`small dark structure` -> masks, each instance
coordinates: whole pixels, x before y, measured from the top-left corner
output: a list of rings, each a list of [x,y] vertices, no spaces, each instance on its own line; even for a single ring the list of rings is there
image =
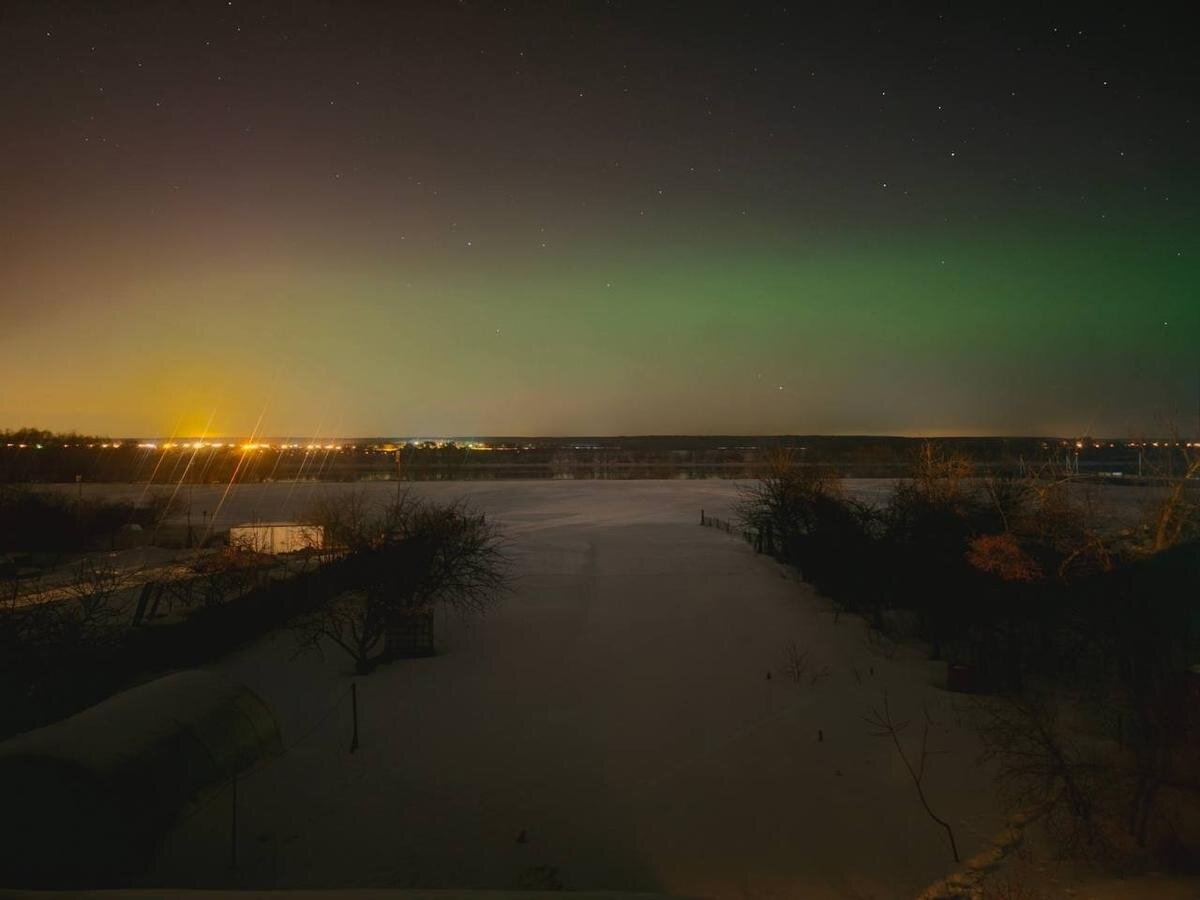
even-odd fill
[[[947,668],[947,689],[952,692],[965,693],[972,693],[974,689],[973,669],[968,664],[951,664]]]
[[[0,819],[0,885],[39,887],[93,887],[125,883],[147,865],[159,841],[185,806],[260,760],[283,752],[278,726],[268,705],[246,687],[215,673],[185,670],[130,689],[61,722],[17,736],[0,745],[0,793],[5,810]]]
[[[435,655],[436,651],[434,639],[434,612],[431,607],[417,609],[402,609],[391,611],[388,615],[385,640],[385,654],[391,658],[409,658]]]

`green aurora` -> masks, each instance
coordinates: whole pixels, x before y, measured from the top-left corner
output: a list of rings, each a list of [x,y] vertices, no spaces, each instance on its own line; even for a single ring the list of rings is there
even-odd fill
[[[207,266],[207,272],[162,272],[106,285],[113,302],[56,316],[51,301],[4,335],[1,377],[12,385],[35,359],[42,374],[37,391],[5,399],[4,419],[145,435],[183,431],[226,433],[266,433],[410,434],[765,433],[1025,433],[1135,435],[1190,423],[1198,359],[1200,262],[1181,229],[1081,227],[1016,228],[964,234],[949,226],[906,235],[880,230],[819,240],[760,235],[733,252],[727,243],[580,240],[580,247],[517,257],[510,247],[414,250],[400,260],[358,260],[348,269],[297,262]]]

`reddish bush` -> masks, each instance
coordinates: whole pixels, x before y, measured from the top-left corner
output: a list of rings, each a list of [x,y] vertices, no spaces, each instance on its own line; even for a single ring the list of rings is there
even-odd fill
[[[981,535],[972,539],[969,543],[966,555],[968,562],[977,569],[994,575],[1006,581],[1034,582],[1042,579],[1044,574],[1040,566],[1021,547],[1016,539],[1010,533]]]

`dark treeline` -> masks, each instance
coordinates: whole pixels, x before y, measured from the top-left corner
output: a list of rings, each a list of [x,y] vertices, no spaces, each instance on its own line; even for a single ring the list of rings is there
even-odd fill
[[[314,449],[286,440],[254,445],[250,450],[234,443],[200,447],[63,435],[26,430],[0,435],[0,483],[104,482],[195,483],[253,482],[301,479],[340,481],[388,479],[415,480],[542,478],[754,478],[763,474],[776,450],[790,449],[798,466],[821,465],[857,477],[895,477],[903,471],[921,439],[861,436],[676,436],[545,438],[498,437],[469,442],[432,442],[405,445],[384,439],[360,439]],[[945,444],[982,465],[1001,471],[1023,471],[1030,461],[1053,456],[1066,468],[1094,474],[1137,476],[1149,469],[1163,469],[1171,450],[1159,446],[1133,447],[1130,442],[1091,439],[978,437],[948,440]]]
[[[743,525],[760,546],[793,566],[837,608],[866,618],[871,639],[885,649],[902,635],[922,639],[932,657],[948,661],[948,687],[982,695],[983,736],[1003,786],[1022,809],[1040,817],[1072,850],[1109,862],[1200,870],[1200,505],[1193,487],[1200,470],[1200,457],[1175,472],[1136,526],[1117,528],[1099,513],[1088,485],[1053,461],[1029,470],[1024,477],[983,472],[955,449],[925,444],[883,507],[865,505],[844,494],[834,472],[795,466],[793,454],[778,453],[771,471],[744,494],[740,510]]]
[[[88,498],[22,485],[0,485],[0,555],[16,551],[53,554],[75,552],[113,544],[118,533],[129,528],[148,530],[157,526],[181,505],[164,493],[151,492],[139,503]]]
[[[55,432],[47,430],[27,427],[13,430],[7,429],[0,429],[0,445],[16,444],[34,447],[67,444],[92,444],[109,442],[110,438],[102,436],[83,434],[76,432]]]

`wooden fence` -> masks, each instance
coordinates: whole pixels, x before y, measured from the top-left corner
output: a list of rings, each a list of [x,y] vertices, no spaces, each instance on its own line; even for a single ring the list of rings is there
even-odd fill
[[[740,535],[742,539],[753,546],[756,553],[764,553],[773,554],[775,549],[772,531],[769,526],[763,531],[743,527],[728,520],[709,515],[701,508],[700,515],[700,525],[717,529],[727,533]]]

